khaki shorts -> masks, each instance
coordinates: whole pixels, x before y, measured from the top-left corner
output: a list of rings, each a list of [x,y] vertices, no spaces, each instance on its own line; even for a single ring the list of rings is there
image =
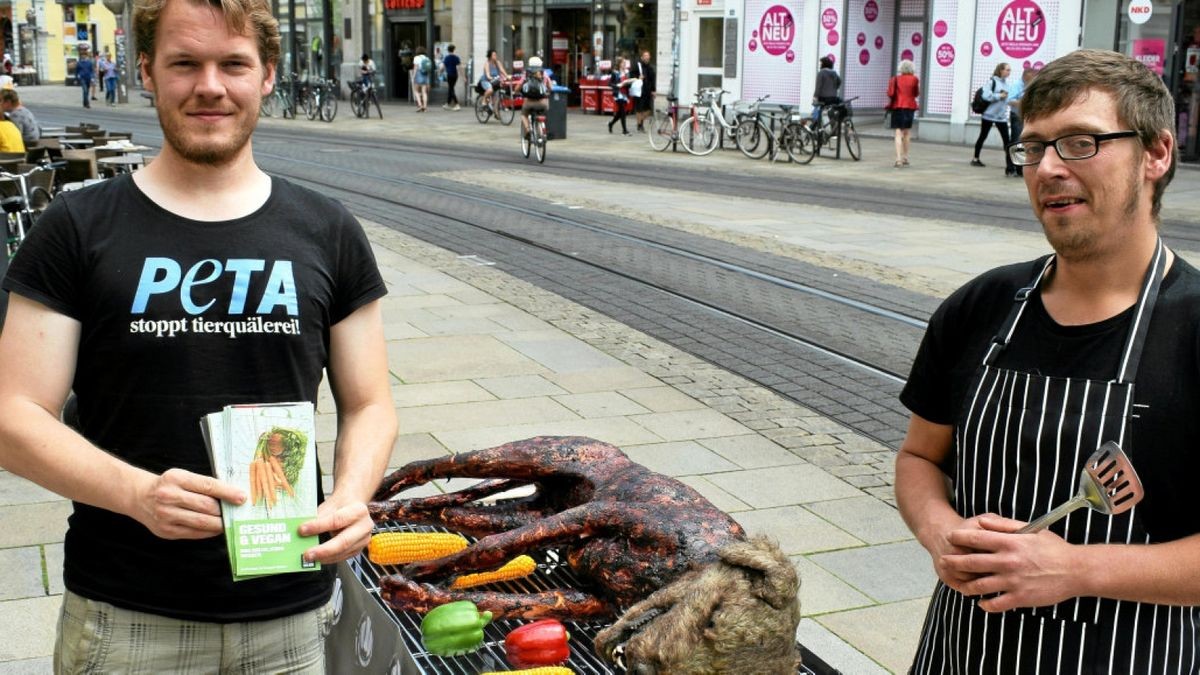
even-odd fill
[[[60,613],[54,656],[54,673],[59,674],[94,673],[112,674],[213,673],[297,673],[307,675],[324,675],[324,640],[331,627],[333,612],[330,604],[311,611],[268,621],[226,624],[185,621],[119,608],[107,603],[89,600],[67,590]]]

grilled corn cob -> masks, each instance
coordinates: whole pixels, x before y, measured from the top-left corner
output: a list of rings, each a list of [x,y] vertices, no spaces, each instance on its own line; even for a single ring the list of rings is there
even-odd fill
[[[481,673],[478,675],[575,675],[575,671],[560,665],[546,665],[546,667],[538,668],[529,668],[525,670],[506,670],[501,673],[496,673],[496,670],[491,673]]]
[[[468,574],[459,577],[451,584],[451,588],[456,589],[468,588],[485,584],[511,580],[528,576],[536,569],[536,562],[528,555],[522,555],[513,559],[498,569],[485,572]]]
[[[368,559],[377,564],[392,565],[434,559],[462,550],[468,545],[467,540],[459,534],[434,532],[387,532],[372,535],[368,547]]]

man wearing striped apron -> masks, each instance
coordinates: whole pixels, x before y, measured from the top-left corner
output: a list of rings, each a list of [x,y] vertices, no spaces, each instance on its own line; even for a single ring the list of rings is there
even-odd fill
[[[932,318],[901,399],[914,415],[896,463],[896,494],[902,516],[930,555],[939,579],[914,656],[913,673],[1199,673],[1200,523],[1192,497],[1200,466],[1200,272],[1162,245],[1157,232],[1161,198],[1175,167],[1174,108],[1169,91],[1144,65],[1114,52],[1080,49],[1049,64],[1030,83],[1023,98],[1024,132],[1007,150],[1023,171],[1030,201],[1055,254],[986,272],[947,299]],[[1142,480],[1145,498],[1131,510],[1113,517],[1083,508],[1036,535],[1016,530],[1075,495],[1086,458],[1108,440],[1121,444]]]

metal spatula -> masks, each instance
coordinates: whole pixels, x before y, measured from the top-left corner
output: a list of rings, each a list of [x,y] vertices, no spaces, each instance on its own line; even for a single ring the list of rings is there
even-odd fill
[[[1088,459],[1080,474],[1080,484],[1076,496],[1021,529],[1018,533],[1029,533],[1041,531],[1076,510],[1086,506],[1107,515],[1124,513],[1135,506],[1144,497],[1144,489],[1130,461],[1117,442],[1109,441],[1100,446]]]

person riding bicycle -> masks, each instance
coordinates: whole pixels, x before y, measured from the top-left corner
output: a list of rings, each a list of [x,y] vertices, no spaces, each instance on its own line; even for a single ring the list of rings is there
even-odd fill
[[[543,63],[540,57],[534,56],[529,59],[519,91],[523,99],[521,111],[522,117],[522,134],[528,136],[530,129],[530,118],[534,112],[547,112],[550,93],[553,86],[553,82],[548,72],[543,69]]]
[[[812,112],[813,128],[819,128],[821,123],[821,113],[824,106],[841,103],[842,99],[839,94],[841,83],[841,78],[833,68],[834,62],[832,57],[826,56],[820,58],[820,69],[818,73],[816,85],[813,96],[813,108]]]
[[[373,79],[376,72],[377,68],[375,63],[368,53],[363,53],[361,59],[359,68],[360,74],[360,85],[364,91],[373,85]]]
[[[487,60],[484,67],[484,71],[477,85],[480,91],[483,95],[484,105],[489,105],[494,88],[500,84],[503,80],[509,78],[495,49],[489,49],[487,53]]]

